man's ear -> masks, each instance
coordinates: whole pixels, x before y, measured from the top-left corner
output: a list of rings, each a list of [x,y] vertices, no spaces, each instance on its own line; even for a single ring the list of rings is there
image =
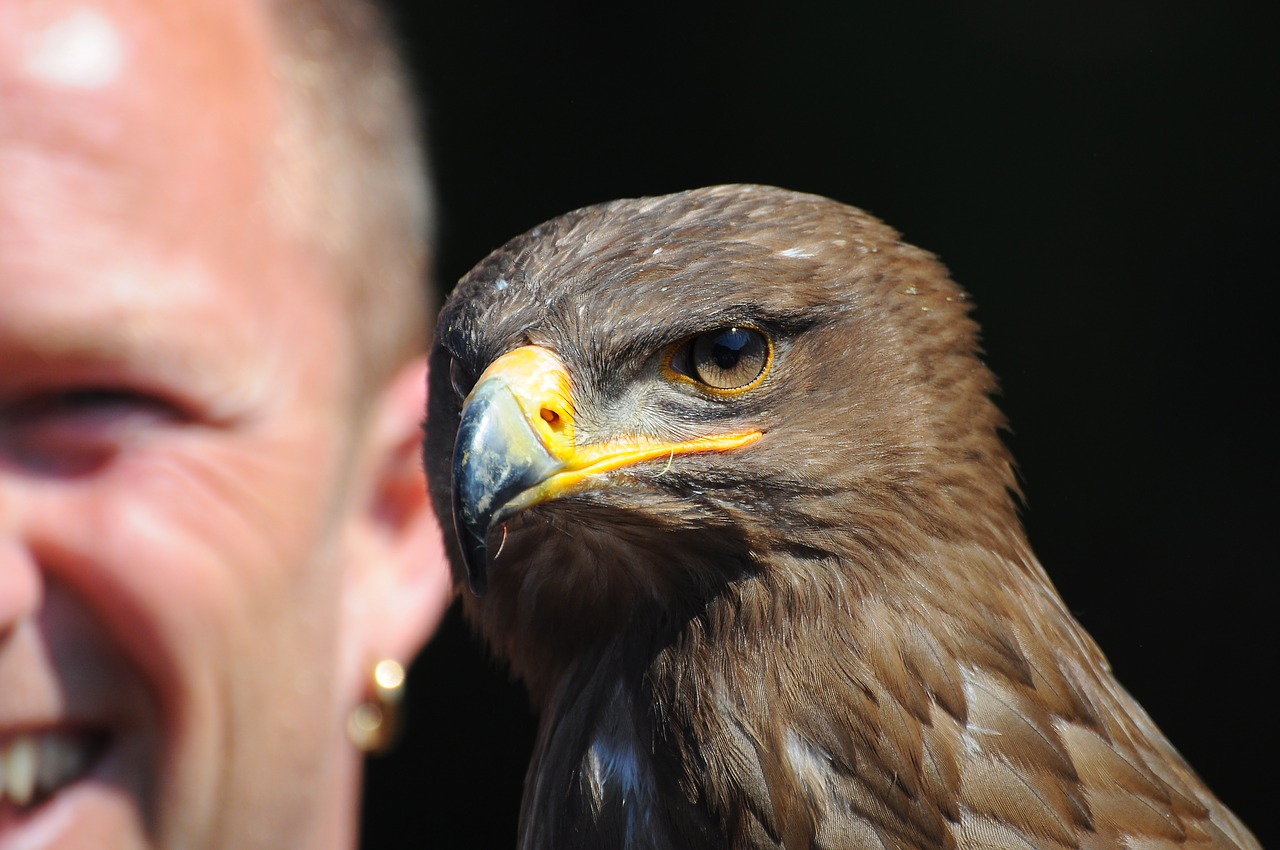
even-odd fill
[[[349,630],[344,659],[359,682],[373,664],[386,657],[407,665],[437,627],[454,594],[439,521],[431,508],[421,462],[422,422],[425,410],[427,367],[424,357],[404,367],[371,402],[355,471],[354,504],[349,506],[344,547],[346,578],[343,613]]]

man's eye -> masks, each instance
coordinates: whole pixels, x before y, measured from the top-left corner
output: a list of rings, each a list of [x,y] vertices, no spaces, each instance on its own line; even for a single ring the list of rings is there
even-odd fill
[[[154,396],[125,389],[91,387],[31,393],[15,399],[0,399],[0,459],[37,472],[57,474],[78,474],[90,471],[110,459],[133,439],[142,435],[150,428],[180,420],[183,416],[172,404]]]
[[[0,423],[23,425],[64,425],[78,427],[113,426],[138,417],[157,418],[172,418],[179,414],[170,403],[148,394],[127,389],[95,388],[34,393],[11,402],[0,402]]]

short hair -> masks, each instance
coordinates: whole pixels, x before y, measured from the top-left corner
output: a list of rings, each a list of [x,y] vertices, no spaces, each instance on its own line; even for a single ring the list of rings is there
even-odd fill
[[[366,393],[424,348],[438,297],[431,269],[435,222],[434,195],[426,164],[422,113],[407,70],[381,9],[371,0],[265,0],[275,45],[275,74],[282,88],[284,113],[275,150],[270,191],[286,226],[332,268],[334,282],[341,287],[353,327],[357,361],[353,372]]]

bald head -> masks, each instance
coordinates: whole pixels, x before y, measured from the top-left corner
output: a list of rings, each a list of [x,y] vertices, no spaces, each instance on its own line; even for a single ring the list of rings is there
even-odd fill
[[[350,316],[374,375],[380,376],[421,350],[435,302],[431,286],[429,242],[434,233],[434,207],[420,139],[420,117],[405,69],[374,3],[361,0],[266,0],[275,30],[277,74],[282,84],[285,110],[277,151],[275,200],[285,222],[328,262],[350,297]]]

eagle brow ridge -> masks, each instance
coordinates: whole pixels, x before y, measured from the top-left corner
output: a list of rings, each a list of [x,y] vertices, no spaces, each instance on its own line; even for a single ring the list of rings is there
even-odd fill
[[[633,336],[620,342],[613,342],[612,358],[628,361],[644,360],[661,350],[699,334],[720,328],[738,325],[758,327],[772,335],[776,342],[781,338],[793,337],[817,325],[824,324],[824,317],[813,315],[802,310],[780,310],[767,308],[751,302],[742,302],[712,311],[681,315],[656,327],[650,326],[640,330]],[[604,339],[593,340],[589,350],[599,354],[603,353],[601,342],[607,344],[607,334]]]

